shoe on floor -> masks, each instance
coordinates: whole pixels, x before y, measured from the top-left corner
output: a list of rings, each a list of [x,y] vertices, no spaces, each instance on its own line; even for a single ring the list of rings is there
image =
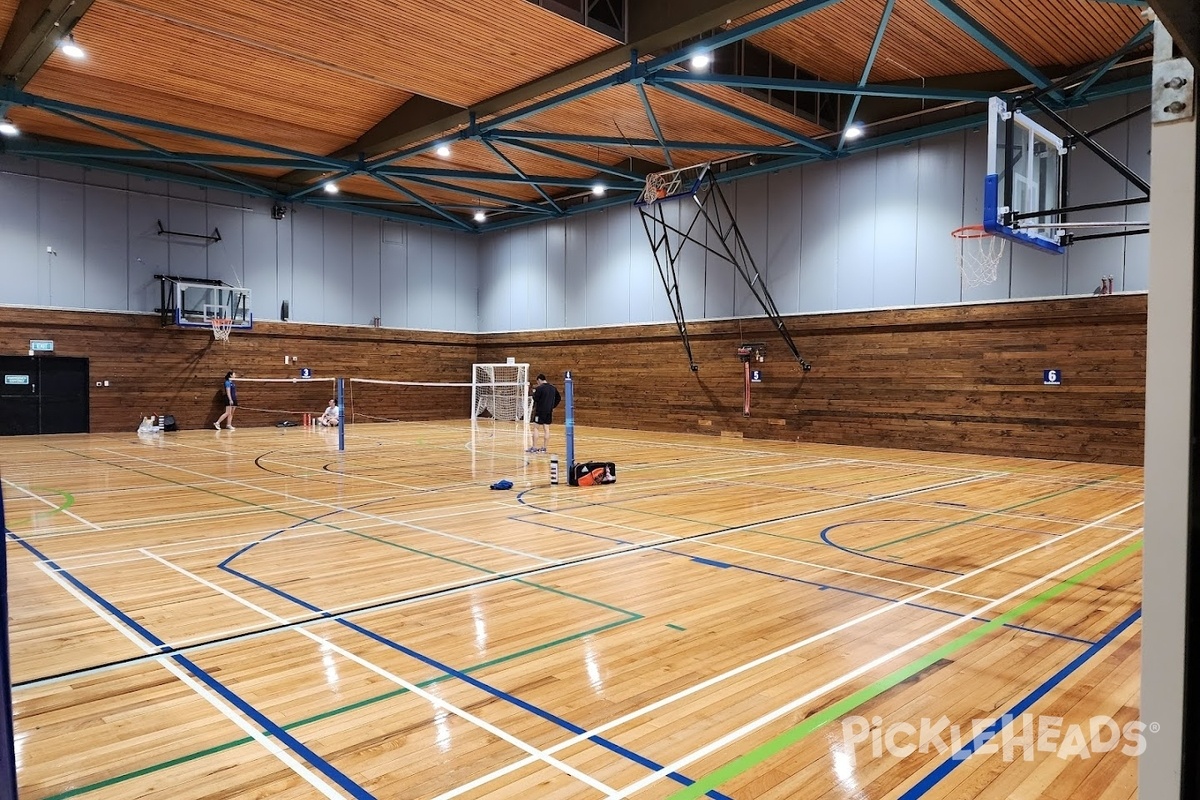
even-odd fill
[[[219,430],[217,431],[221,430],[221,426],[220,425],[218,422],[215,422],[214,425],[215,429]]]
[[[233,431],[237,429],[234,426],[230,425],[228,427],[227,425],[227,430]]]

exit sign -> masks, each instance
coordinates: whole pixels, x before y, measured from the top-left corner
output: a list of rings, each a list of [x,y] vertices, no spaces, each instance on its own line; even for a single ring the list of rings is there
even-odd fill
[[[54,352],[54,344],[53,340],[30,340],[29,350],[36,352]]]
[[[5,374],[4,379],[5,385],[28,385],[30,382],[30,377],[26,375]]]

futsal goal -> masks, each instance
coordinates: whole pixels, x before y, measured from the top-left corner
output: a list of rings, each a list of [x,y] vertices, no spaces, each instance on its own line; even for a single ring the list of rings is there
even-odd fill
[[[489,418],[500,421],[527,421],[531,399],[529,387],[529,365],[525,363],[475,363],[473,367],[471,404],[471,419]]]

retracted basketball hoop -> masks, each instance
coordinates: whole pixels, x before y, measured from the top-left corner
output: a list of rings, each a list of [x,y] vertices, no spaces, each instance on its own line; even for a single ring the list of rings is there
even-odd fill
[[[975,287],[996,281],[998,274],[998,267],[1005,251],[1005,239],[1001,236],[988,232],[981,223],[959,227],[950,234],[957,240],[958,246],[957,264],[967,287]]]
[[[224,317],[212,317],[211,322],[214,340],[227,343],[229,340],[233,324],[233,319]]]

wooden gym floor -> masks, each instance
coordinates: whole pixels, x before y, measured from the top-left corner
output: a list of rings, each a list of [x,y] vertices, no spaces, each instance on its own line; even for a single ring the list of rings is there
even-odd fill
[[[453,422],[351,425],[341,454],[333,432],[269,429],[7,439],[1,462],[7,519],[16,742],[22,798],[521,798],[1014,798],[1135,798],[1141,589],[1142,470],[1129,467],[852,448],[583,428],[577,432],[577,456],[618,462],[618,484],[602,487],[549,486],[546,456],[527,456],[516,428]],[[488,490],[501,477],[515,481],[511,492]],[[562,451],[562,427],[555,427],[551,450]]]

